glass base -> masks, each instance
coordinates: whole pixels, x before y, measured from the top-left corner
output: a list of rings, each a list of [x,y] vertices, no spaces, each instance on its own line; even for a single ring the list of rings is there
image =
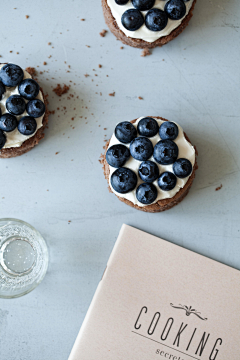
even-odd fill
[[[46,273],[48,265],[48,252],[46,244],[39,232],[30,225],[20,220],[12,219],[0,219],[0,298],[13,298],[25,295],[31,291],[41,283]]]

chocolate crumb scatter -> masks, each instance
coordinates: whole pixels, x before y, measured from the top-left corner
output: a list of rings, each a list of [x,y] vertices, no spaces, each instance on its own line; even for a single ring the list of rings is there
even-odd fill
[[[10,51],[11,54],[13,51]]]
[[[87,44],[86,47],[90,48],[89,44],[88,46]]]
[[[25,15],[26,19],[30,18],[29,17],[29,15]]]
[[[107,32],[107,30],[103,29],[100,33],[101,38],[102,37],[106,37],[105,36]]]
[[[82,17],[81,21],[85,21],[84,17],[83,19]]]
[[[59,152],[56,152],[55,155],[59,154]]]
[[[86,74],[84,75],[86,78],[90,76],[89,74]]]
[[[123,45],[122,47],[121,45],[120,49],[124,49]]]
[[[37,74],[36,69],[33,67],[27,67],[25,70],[32,76],[36,76]]]
[[[47,65],[47,61],[46,63],[44,60],[43,65]]]
[[[222,189],[223,185],[221,184],[220,186],[215,189],[215,191],[218,191]]]
[[[141,56],[144,57],[151,55],[151,53],[149,49],[147,48],[143,50]]]
[[[100,64],[97,66],[100,68],[102,68],[102,65]]]
[[[53,93],[54,91],[56,95],[60,97],[64,94],[65,94],[69,91],[70,87],[71,86],[66,86],[68,85],[64,84],[63,87],[59,84],[57,84],[57,87],[53,89]]]
[[[114,97],[115,96],[115,92],[111,92],[113,93],[109,93],[109,97],[110,96]]]
[[[139,96],[138,98],[139,100],[143,100],[143,97]]]

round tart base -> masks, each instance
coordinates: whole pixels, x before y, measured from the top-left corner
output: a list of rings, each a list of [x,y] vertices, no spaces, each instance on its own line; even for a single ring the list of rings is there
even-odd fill
[[[107,3],[107,0],[102,0],[102,4],[105,21],[109,28],[111,32],[115,35],[117,39],[121,40],[125,44],[133,47],[145,49],[146,48],[150,49],[151,48],[160,47],[166,44],[170,41],[177,37],[187,26],[189,22],[193,15],[193,11],[197,0],[194,1],[190,10],[188,14],[184,19],[181,24],[168,35],[160,38],[153,42],[152,43],[139,39],[128,37],[120,30],[116,21],[112,14],[111,10]]]
[[[195,163],[192,173],[187,182],[185,186],[179,190],[179,191],[173,198],[160,200],[153,204],[142,207],[135,205],[130,201],[124,198],[117,196],[119,200],[132,207],[136,209],[141,211],[153,213],[165,211],[170,209],[178,204],[185,198],[189,191],[192,185],[193,181],[195,177],[195,173],[198,168],[197,161],[197,155],[198,155],[196,147],[194,147],[196,152]],[[109,139],[104,148],[105,152],[101,155],[101,159],[100,161],[103,166],[104,175],[109,184],[110,168],[106,160],[106,154],[110,141]],[[160,120],[167,121],[169,120],[156,116],[150,116]],[[191,142],[184,131],[184,136],[191,145]],[[138,120],[136,119],[130,122],[134,123]],[[111,193],[112,191],[109,185],[108,186]]]
[[[49,112],[47,108],[47,102],[48,104],[47,98],[44,94],[42,88],[39,89],[42,93],[46,109],[45,114],[43,118],[42,127],[38,129],[35,135],[23,142],[23,144],[19,147],[4,148],[0,150],[0,158],[10,158],[19,156],[26,153],[39,143],[40,140],[44,138],[44,131],[48,122]]]

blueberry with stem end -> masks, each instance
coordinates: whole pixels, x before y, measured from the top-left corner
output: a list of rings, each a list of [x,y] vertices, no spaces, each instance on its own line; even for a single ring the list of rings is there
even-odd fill
[[[167,140],[167,139],[171,140],[175,140],[178,136],[179,132],[178,126],[174,123],[173,122],[165,121],[165,122],[161,124],[159,131],[159,135],[162,140]]]
[[[175,188],[177,181],[177,179],[175,175],[171,172],[165,171],[167,172],[162,173],[159,178],[158,181],[158,185],[161,189],[161,190],[165,191],[169,191]]]
[[[125,121],[118,124],[115,129],[115,135],[117,139],[121,142],[126,144],[131,142],[137,135],[137,131],[133,124],[127,121]]]
[[[9,97],[6,102],[6,107],[9,113],[15,115],[20,115],[24,112],[26,108],[26,104],[23,98],[19,95],[13,95]]]
[[[137,176],[131,169],[122,167],[114,171],[110,179],[112,187],[116,192],[123,194],[125,194],[134,190],[137,184]]]
[[[121,19],[122,24],[127,30],[131,31],[135,31],[139,29],[144,23],[144,18],[142,14],[139,10],[135,9],[129,9],[124,12]]]
[[[149,10],[145,18],[145,24],[148,29],[152,31],[162,31],[167,25],[168,21],[168,17],[165,11],[158,9],[154,9],[156,8]]]
[[[154,149],[153,156],[156,162],[162,165],[168,165],[172,164],[177,160],[179,151],[178,146],[171,140],[161,140],[155,145]]]
[[[128,148],[124,145],[121,144],[117,144],[110,147],[107,151],[106,156],[106,160],[109,165],[116,168],[122,167],[130,157],[130,152]]]
[[[173,170],[175,175],[179,178],[184,178],[188,176],[192,173],[192,166],[191,162],[187,159],[183,158],[179,158],[173,165]]]
[[[18,124],[18,131],[22,134],[28,136],[34,134],[37,128],[37,123],[35,119],[35,118],[29,116],[25,116],[21,118]]]
[[[145,182],[150,183],[155,181],[159,176],[159,169],[156,163],[152,161],[146,161],[142,162],[139,168],[138,173],[141,179]]]
[[[156,120],[150,117],[145,117],[139,121],[137,128],[138,132],[141,136],[149,137],[153,137],[154,136],[158,133],[159,129],[159,128],[158,124]]]
[[[36,100],[30,100],[27,104],[26,108],[28,115],[33,117],[37,118],[41,116],[45,113],[45,107],[44,103],[40,100],[38,99],[34,99]]]
[[[141,161],[143,161],[147,160],[152,156],[153,152],[153,147],[152,143],[148,138],[144,137],[136,137],[130,144],[130,153],[134,159]]]
[[[139,185],[136,191],[136,196],[138,201],[145,205],[149,205],[153,203],[156,199],[158,194],[157,188],[151,183],[144,183],[140,185]]]
[[[39,85],[35,80],[31,79],[25,79],[19,84],[18,89],[21,96],[28,100],[32,100],[36,98],[38,94],[40,89]]]
[[[2,131],[9,132],[14,131],[18,124],[17,119],[15,116],[8,113],[6,113],[0,117],[0,128]]]
[[[5,64],[0,70],[0,79],[4,85],[8,87],[12,87],[16,86],[23,80],[24,74],[23,70],[18,65],[12,64]]]

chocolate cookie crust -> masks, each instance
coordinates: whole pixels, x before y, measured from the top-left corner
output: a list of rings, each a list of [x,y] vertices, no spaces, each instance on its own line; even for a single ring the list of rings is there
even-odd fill
[[[151,48],[160,47],[166,44],[170,41],[177,37],[187,26],[189,22],[193,15],[193,11],[197,0],[194,1],[190,10],[188,14],[184,19],[181,24],[168,35],[160,38],[155,41],[151,43],[145,41],[141,39],[137,39],[126,36],[118,26],[116,19],[113,16],[110,8],[107,3],[107,0],[102,0],[102,4],[105,21],[109,28],[111,32],[115,35],[117,39],[121,40],[125,44],[133,47],[145,49],[146,48],[150,49]]]
[[[153,213],[160,212],[167,210],[175,206],[181,202],[185,198],[189,191],[192,185],[193,181],[195,177],[195,173],[198,168],[197,161],[197,156],[198,154],[195,146],[195,162],[192,173],[184,187],[180,189],[178,193],[174,197],[157,201],[156,203],[142,207],[135,205],[130,201],[124,198],[117,196],[119,200],[132,207],[136,209],[141,211]],[[105,149],[104,154],[101,155],[100,162],[101,162],[105,178],[109,185],[110,168],[106,160],[106,154],[110,141],[110,139],[106,144],[104,148]],[[161,117],[155,116],[149,116],[163,121],[169,121]],[[191,144],[191,142],[184,131],[184,135],[187,141]],[[136,119],[130,122],[134,123],[138,120]],[[108,184],[109,191],[112,192],[110,187]]]
[[[38,129],[34,136],[30,137],[30,138],[23,142],[23,144],[19,147],[4,148],[0,150],[0,158],[10,158],[19,156],[26,153],[39,143],[40,140],[44,138],[44,131],[48,122],[49,112],[47,108],[48,101],[46,95],[45,96],[41,87],[40,90],[41,91],[43,96],[44,102],[46,108],[44,116],[42,122],[42,127]]]

